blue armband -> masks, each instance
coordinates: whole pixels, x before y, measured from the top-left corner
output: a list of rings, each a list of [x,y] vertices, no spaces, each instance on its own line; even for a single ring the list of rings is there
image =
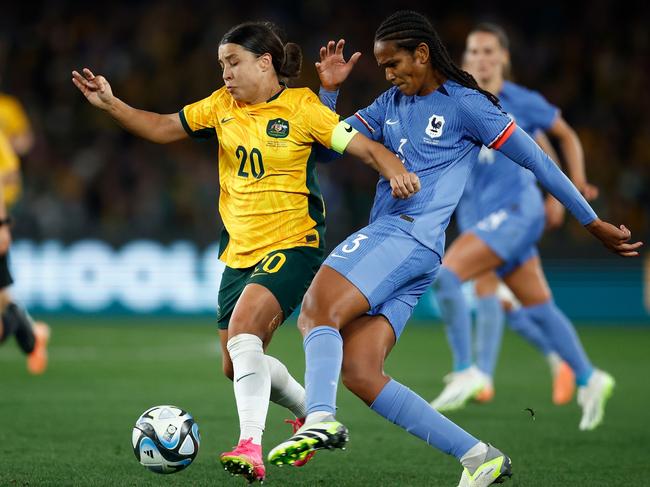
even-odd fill
[[[516,163],[532,171],[541,185],[567,208],[582,225],[586,225],[597,219],[597,215],[581,194],[554,162],[521,128],[517,127],[506,140],[501,143],[498,150]]]

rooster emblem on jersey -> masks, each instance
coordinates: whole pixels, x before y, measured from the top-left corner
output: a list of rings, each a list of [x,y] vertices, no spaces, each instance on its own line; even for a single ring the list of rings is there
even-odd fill
[[[425,132],[429,137],[434,138],[439,138],[442,134],[443,129],[445,122],[444,116],[434,114],[429,118],[429,122]]]

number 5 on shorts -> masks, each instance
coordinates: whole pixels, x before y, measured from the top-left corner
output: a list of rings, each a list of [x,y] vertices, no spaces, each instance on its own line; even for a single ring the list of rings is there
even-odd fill
[[[351,253],[355,251],[359,248],[361,242],[369,237],[363,234],[359,233],[352,241],[353,246],[351,246],[347,244],[342,247],[341,250],[346,253]]]

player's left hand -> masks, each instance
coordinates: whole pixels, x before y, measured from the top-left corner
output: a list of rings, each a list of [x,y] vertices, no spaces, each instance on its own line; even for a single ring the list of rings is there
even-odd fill
[[[623,225],[617,227],[599,219],[596,219],[585,227],[610,250],[624,257],[634,257],[639,255],[638,249],[643,245],[643,242],[627,243],[631,238],[631,232]]]
[[[343,53],[345,43],[345,39],[341,39],[337,42],[330,40],[327,45],[320,48],[320,62],[315,63],[316,68],[322,87],[329,91],[337,91],[339,87],[346,79],[361,55],[361,52],[355,52],[346,63]]]
[[[420,190],[420,182],[417,174],[410,172],[405,173],[401,173],[391,178],[390,183],[393,197],[401,199],[407,199]]]
[[[599,188],[596,186],[586,181],[581,184],[576,186],[577,188],[587,201],[591,201],[597,198],[599,194]]]

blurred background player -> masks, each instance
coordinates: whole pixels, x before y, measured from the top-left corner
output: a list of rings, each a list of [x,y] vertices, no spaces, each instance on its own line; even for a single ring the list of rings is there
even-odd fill
[[[577,190],[528,136],[500,109],[495,96],[480,88],[472,77],[454,64],[428,19],[414,11],[400,11],[383,20],[375,35],[374,54],[392,87],[346,121],[399,155],[406,167],[422,176],[422,191],[405,201],[392,202],[387,181],[379,179],[369,224],[337,246],[318,271],[305,296],[297,325],[303,334],[306,362],[305,383],[308,413],[304,426],[292,437],[274,448],[268,456],[273,464],[291,464],[319,448],[342,448],[347,440],[347,428],[335,418],[337,385],[340,373],[345,386],[379,414],[434,447],[457,458],[464,467],[460,485],[474,487],[500,482],[511,475],[509,457],[477,439],[430,407],[420,396],[384,373],[384,362],[403,330],[419,298],[436,276],[444,250],[444,232],[482,144],[500,149],[522,165],[529,167],[600,240],[617,242],[609,247],[619,253],[636,248],[639,244],[624,244],[630,233],[600,221]]]
[[[9,140],[14,151],[20,157],[24,157],[33,148],[34,142],[34,138],[27,114],[19,100],[15,97],[7,93],[0,92],[0,129]],[[0,87],[2,81],[0,77]]]
[[[225,85],[204,99],[186,106],[179,113],[165,115],[134,109],[114,96],[106,79],[84,68],[83,74],[73,71],[73,82],[92,104],[106,111],[126,129],[153,142],[166,143],[189,137],[207,138],[216,136],[219,144],[220,213],[225,226],[220,245],[220,258],[226,265],[219,291],[218,323],[223,355],[223,371],[233,382],[240,423],[240,439],[234,450],[220,454],[221,463],[230,473],[243,475],[249,482],[264,481],[265,473],[261,446],[269,399],[290,409],[299,419],[305,416],[304,390],[278,360],[264,354],[274,332],[300,302],[324,255],[325,212],[311,155],[313,146],[318,144],[357,156],[389,179],[399,197],[409,196],[402,179],[409,176],[400,160],[382,146],[360,135],[321,103],[313,92],[306,88],[287,88],[283,81],[298,76],[301,65],[301,50],[295,43],[283,43],[272,24],[257,22],[238,25],[227,32],[220,41],[218,55]]]
[[[536,247],[545,225],[544,203],[532,173],[514,166],[508,158],[484,147],[478,157],[478,164],[470,176],[459,209],[459,222],[462,233],[451,245],[447,252],[435,287],[454,360],[454,372],[447,377],[447,385],[439,396],[430,404],[437,409],[447,411],[459,408],[483,390],[483,400],[493,395],[492,377],[502,335],[503,321],[500,302],[496,294],[499,277],[503,277],[523,306],[508,313],[511,326],[552,359],[554,350],[575,370],[577,384],[580,388],[579,402],[584,411],[579,429],[593,429],[601,422],[604,411],[604,404],[613,389],[614,381],[607,373],[593,369],[572,325],[554,303],[543,273]],[[506,80],[504,76],[509,64],[508,42],[504,32],[497,26],[482,23],[468,35],[465,58],[483,88],[498,95],[501,104],[518,125],[532,135],[544,131],[557,138],[571,176],[577,187],[589,198],[595,196],[597,190],[586,181],[582,148],[575,133],[562,118],[557,108],[549,104],[541,95]],[[477,367],[472,365],[470,312],[461,290],[461,283],[477,277]],[[567,371],[558,365],[557,370]]]
[[[27,368],[31,374],[41,374],[46,371],[48,360],[47,349],[50,333],[49,327],[43,322],[34,322],[27,312],[11,300],[8,288],[13,282],[8,263],[11,238],[9,209],[19,197],[21,188],[20,161],[19,157],[26,155],[33,146],[33,137],[28,118],[20,102],[13,96],[0,92],[0,314],[0,343],[4,343],[8,337],[13,335],[22,351],[27,355]]]
[[[481,403],[491,401],[494,396],[493,376],[499,352],[505,317],[510,327],[544,355],[548,363],[553,380],[552,399],[555,404],[562,405],[571,401],[575,390],[575,376],[569,365],[563,361],[539,327],[529,319],[516,298],[495,272],[488,272],[474,279],[474,291],[476,297],[474,347],[476,365],[483,374],[486,383],[474,398]],[[496,24],[483,23],[476,26],[468,36],[463,57],[463,69],[471,73],[483,88],[499,90],[506,80],[511,81],[512,73],[508,38],[504,30]],[[571,179],[589,202],[599,194],[597,188],[587,182],[582,148],[576,133],[562,118],[558,109],[546,103],[542,103],[539,117],[543,126],[534,131],[534,140],[555,161],[564,160],[568,166]],[[477,195],[470,195],[471,177],[464,196],[460,201],[455,214],[460,232],[467,230],[477,223],[480,205]],[[565,207],[548,193],[544,200],[546,229],[556,229],[564,222]],[[479,164],[490,164],[494,162],[494,154],[486,149],[479,155]],[[560,159],[546,132],[558,140],[564,157]],[[454,373],[445,377],[445,381],[451,381]],[[476,33],[488,34],[478,37]]]

